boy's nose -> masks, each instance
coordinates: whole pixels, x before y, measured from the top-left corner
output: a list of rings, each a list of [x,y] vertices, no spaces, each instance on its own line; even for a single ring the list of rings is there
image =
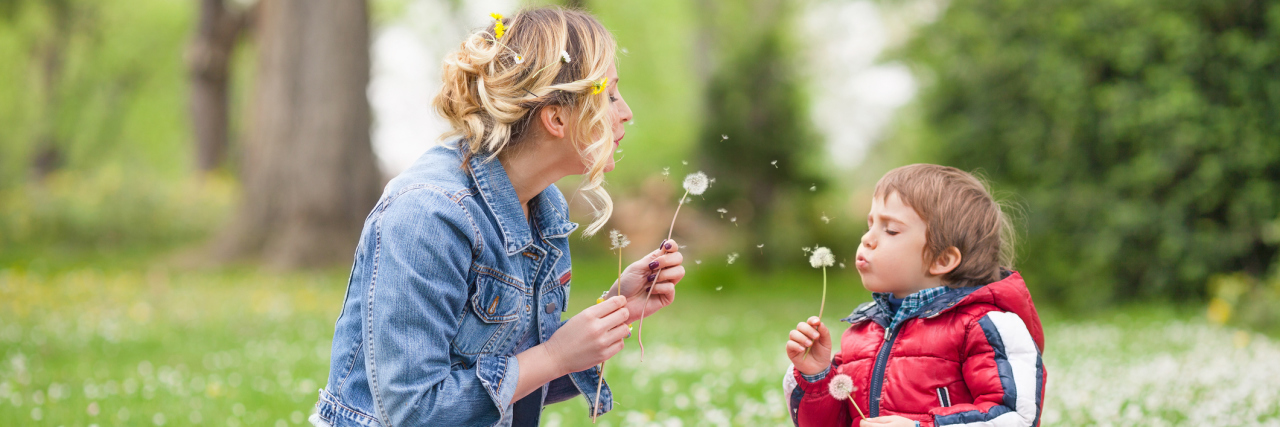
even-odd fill
[[[864,247],[870,248],[874,248],[874,238],[872,237],[872,233],[869,231],[862,236],[861,242]]]

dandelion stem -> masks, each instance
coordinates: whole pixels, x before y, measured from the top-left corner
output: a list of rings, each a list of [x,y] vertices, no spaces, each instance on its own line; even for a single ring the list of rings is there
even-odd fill
[[[823,290],[821,302],[820,307],[820,311],[818,316],[820,323],[822,316],[825,305],[825,298],[827,287],[826,267],[824,265],[823,269]],[[805,350],[804,354],[802,354],[802,359],[808,355],[810,350],[812,349],[812,345]],[[815,341],[814,345],[818,344]]]
[[[656,284],[663,269],[659,269],[654,275],[654,280],[650,282],[650,286],[644,304],[641,308],[642,311],[637,333],[637,338],[640,349],[642,363],[644,359],[643,331],[644,313],[647,309],[648,303],[651,296],[653,288]],[[664,244],[671,240],[676,219],[685,199],[690,191],[686,190],[679,202],[670,226],[668,236],[663,242]]]
[[[604,373],[604,366],[607,361],[603,361],[599,364],[600,370],[599,379],[597,389],[592,417],[593,424],[595,423],[599,413],[599,404],[600,392],[602,388]],[[618,266],[619,288],[620,293],[620,282],[622,270],[622,249],[618,247]]]

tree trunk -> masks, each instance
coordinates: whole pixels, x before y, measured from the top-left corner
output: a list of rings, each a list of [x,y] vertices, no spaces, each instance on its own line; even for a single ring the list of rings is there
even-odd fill
[[[188,49],[186,60],[190,76],[190,112],[196,145],[196,159],[199,170],[208,172],[222,165],[228,145],[229,109],[228,93],[231,56],[237,40],[248,22],[249,11],[228,11],[224,0],[201,0],[197,32]]]
[[[363,0],[262,0],[257,18],[258,68],[244,153],[243,182],[245,199],[239,212],[217,245],[222,259],[256,257],[277,268],[321,266],[351,260],[363,220],[379,196],[381,180],[370,143],[370,108],[366,95],[370,69],[368,4]]]

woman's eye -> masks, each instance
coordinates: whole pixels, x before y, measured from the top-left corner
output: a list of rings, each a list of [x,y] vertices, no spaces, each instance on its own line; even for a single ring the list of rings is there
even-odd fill
[[[615,96],[611,95],[609,97],[610,102],[617,102],[618,100],[619,99]]]

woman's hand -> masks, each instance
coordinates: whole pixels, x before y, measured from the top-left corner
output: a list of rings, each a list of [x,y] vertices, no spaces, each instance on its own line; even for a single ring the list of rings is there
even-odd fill
[[[860,427],[915,427],[918,425],[916,422],[901,416],[882,416],[884,417],[870,418],[861,420]]]
[[[829,367],[831,362],[832,346],[830,333],[827,327],[822,323],[818,317],[812,316],[805,322],[799,323],[796,328],[790,332],[790,339],[786,345],[786,353],[798,371],[806,375],[816,375]],[[805,349],[809,349],[808,354],[805,356]]]
[[[568,373],[582,371],[610,358],[623,349],[623,340],[630,334],[626,322],[629,316],[625,298],[615,297],[585,309],[562,325],[543,345],[557,368],[557,372]]]
[[[650,315],[674,301],[675,285],[685,276],[685,270],[682,265],[683,257],[675,240],[667,240],[656,250],[626,267],[621,276],[611,289],[609,295],[621,295],[627,298],[627,307],[630,313],[627,323],[632,323]],[[646,301],[651,283],[653,288],[651,297]]]

